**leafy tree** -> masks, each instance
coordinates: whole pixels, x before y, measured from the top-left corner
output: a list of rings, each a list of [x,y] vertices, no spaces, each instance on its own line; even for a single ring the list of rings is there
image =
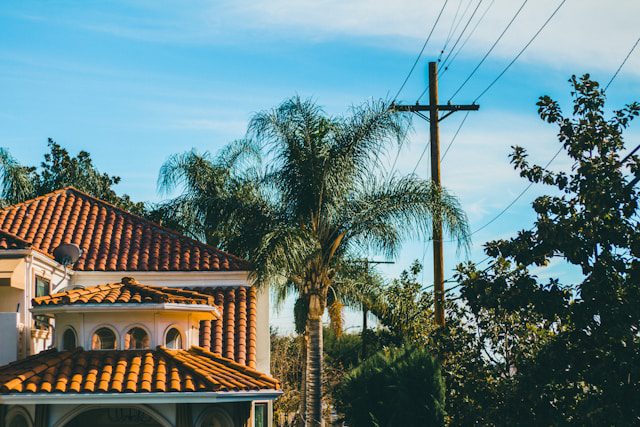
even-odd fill
[[[7,149],[0,149],[1,193],[2,203],[6,205],[13,204],[51,192],[67,186],[73,186],[94,196],[131,212],[139,214],[144,213],[144,204],[132,202],[128,195],[118,196],[112,188],[120,182],[120,177],[114,176],[99,172],[95,167],[89,153],[83,150],[74,157],[70,155],[68,151],[49,137],[48,144],[50,152],[44,155],[44,159],[39,168],[20,165],[10,154]]]
[[[380,352],[365,361],[346,377],[338,392],[340,396],[340,410],[345,416],[348,425],[356,427],[382,426],[444,426],[444,384],[438,364],[424,348],[405,347],[388,349]]]
[[[538,219],[532,229],[519,232],[515,238],[488,242],[486,252],[496,259],[485,272],[472,265],[460,266],[461,293],[474,313],[499,313],[507,318],[520,319],[524,316],[530,320],[519,326],[536,329],[526,343],[515,343],[498,334],[493,338],[492,349],[503,345],[507,350],[503,353],[504,376],[510,371],[510,384],[496,408],[498,424],[512,424],[523,420],[536,425],[633,425],[640,420],[640,278],[640,227],[638,221],[638,194],[632,182],[640,177],[640,160],[636,154],[622,158],[624,147],[623,132],[640,112],[640,104],[632,103],[607,118],[605,111],[605,94],[598,84],[585,75],[581,78],[571,77],[573,104],[572,115],[563,115],[558,103],[545,96],[538,103],[541,119],[558,126],[560,143],[573,163],[569,172],[557,172],[529,163],[526,150],[516,146],[510,159],[521,176],[532,182],[545,184],[555,189],[554,195],[541,196],[532,203]],[[560,283],[558,279],[541,280],[531,271],[546,265],[554,258],[578,267],[583,275],[576,283]],[[513,357],[508,350],[512,345],[524,346],[529,350]]]
[[[380,159],[391,141],[401,143],[406,136],[407,124],[400,116],[393,114],[384,102],[371,102],[355,108],[348,117],[329,117],[315,103],[295,97],[272,110],[255,114],[249,125],[248,137],[269,157],[272,166],[253,180],[248,172],[231,174],[232,180],[222,180],[237,189],[235,177],[239,177],[240,199],[226,198],[217,206],[214,202],[218,194],[226,194],[217,184],[207,179],[190,180],[201,169],[194,167],[190,175],[173,174],[174,169],[169,162],[161,175],[161,183],[180,184],[196,196],[190,199],[198,202],[188,208],[199,218],[211,214],[210,222],[222,225],[222,247],[243,246],[248,251],[247,258],[254,263],[257,283],[273,283],[285,293],[296,292],[302,297],[301,308],[307,312],[306,417],[308,425],[320,425],[322,414],[322,316],[326,308],[330,289],[338,287],[335,278],[342,264],[369,250],[395,256],[405,236],[428,236],[433,215],[438,215],[453,238],[466,242],[468,231],[466,218],[454,196],[413,175],[402,177],[381,177]],[[165,176],[175,177],[176,181],[164,180]]]

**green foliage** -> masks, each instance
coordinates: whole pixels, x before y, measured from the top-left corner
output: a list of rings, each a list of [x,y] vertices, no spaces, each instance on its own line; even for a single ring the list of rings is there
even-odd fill
[[[299,385],[302,380],[304,366],[303,353],[303,341],[302,337],[277,335],[277,331],[271,329],[271,363],[270,370],[271,374],[280,381],[283,393],[274,403],[274,419],[278,425],[283,426],[293,425],[295,419],[295,415],[298,411],[300,403],[300,398]]]
[[[346,377],[338,392],[340,405],[339,410],[345,415],[348,425],[356,427],[367,426],[444,426],[444,384],[438,365],[425,349],[408,348],[388,349],[376,354],[364,362]]]
[[[553,186],[556,195],[541,196],[532,203],[538,219],[533,229],[519,232],[516,238],[488,242],[485,251],[495,259],[487,270],[480,271],[473,265],[460,266],[461,293],[473,313],[482,320],[477,325],[484,331],[493,366],[502,366],[504,380],[493,404],[487,408],[506,424],[516,423],[523,418],[536,425],[633,425],[640,419],[640,310],[640,225],[638,221],[638,194],[631,181],[640,176],[640,159],[634,155],[622,161],[621,154],[625,148],[622,133],[640,112],[640,105],[636,102],[614,113],[610,119],[605,116],[605,96],[598,84],[586,76],[571,79],[574,106],[571,116],[564,116],[557,102],[543,96],[538,104],[541,119],[558,126],[558,138],[572,162],[570,172],[555,172],[529,163],[525,149],[515,146],[511,159],[516,169],[529,181]],[[580,269],[583,279],[578,283],[561,283],[556,279],[541,281],[531,270],[545,266],[553,259],[559,259]]]
[[[135,203],[126,195],[118,196],[112,188],[120,182],[120,177],[114,176],[99,172],[95,167],[89,153],[81,150],[76,157],[70,155],[68,151],[49,137],[48,144],[50,152],[44,155],[44,161],[40,164],[39,168],[20,165],[10,154],[6,149],[0,149],[1,193],[2,203],[6,205],[18,203],[28,199],[43,195],[67,186],[73,186],[80,190],[113,204],[130,212],[141,214],[145,211],[143,203]]]

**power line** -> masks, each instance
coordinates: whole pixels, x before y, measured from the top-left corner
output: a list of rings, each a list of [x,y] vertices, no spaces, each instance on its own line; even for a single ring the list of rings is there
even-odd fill
[[[511,26],[525,6],[528,0],[524,0],[524,1],[498,37],[494,42],[489,49],[484,55],[480,61],[471,72],[468,76],[453,94],[449,99],[450,100],[454,98],[459,92],[468,82],[484,62],[494,49]]]
[[[606,91],[611,84],[617,76],[620,71],[623,67],[633,52],[640,42],[640,37],[639,37],[634,44],[622,62],[618,68],[605,87],[604,91],[606,92]]]
[[[447,65],[446,61],[443,65],[444,69],[442,73],[440,74],[440,78],[444,77],[450,66],[457,57],[462,50],[466,45],[489,11],[495,3],[495,0],[492,0],[488,6],[484,11],[480,17],[476,22],[474,26],[461,45],[451,59]]]
[[[475,234],[484,229],[498,219],[512,207],[532,186],[535,182],[531,182],[502,210],[502,211],[495,216],[489,221],[482,226],[470,233],[470,236]],[[544,167],[545,169],[553,162],[563,149],[562,146],[547,163]]]
[[[483,1],[484,0],[479,0],[477,4],[462,30],[461,31],[456,40],[454,44],[445,58],[442,64],[446,64],[448,60],[454,51],[468,27],[472,21],[479,8]]]
[[[397,92],[393,99],[395,101],[405,86],[416,67],[425,50],[428,43],[436,27],[449,0],[445,0],[445,1],[425,41],[409,72],[405,78],[401,86]]]
[[[517,60],[533,42],[557,13],[567,0],[562,0],[553,12],[533,36],[525,45],[519,52],[507,65],[497,77],[475,98],[474,103],[478,101],[507,71]]]
[[[438,57],[438,61],[440,60],[446,49],[452,37],[454,32],[454,28],[456,28],[457,30],[456,21],[461,8],[463,1],[464,0],[460,0],[452,21],[451,24],[447,37]],[[467,8],[467,10],[470,5],[472,0],[469,0],[469,2]]]

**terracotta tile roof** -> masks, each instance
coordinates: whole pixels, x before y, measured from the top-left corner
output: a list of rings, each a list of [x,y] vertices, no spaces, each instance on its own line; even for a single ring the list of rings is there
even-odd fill
[[[142,284],[129,277],[125,277],[118,283],[107,284],[78,289],[70,290],[46,296],[39,297],[32,299],[33,307],[92,304],[160,304],[165,303],[186,304],[215,305],[215,297],[190,290],[179,288],[152,286]]]
[[[248,288],[244,287],[225,288],[199,287],[189,289],[215,297],[215,302],[222,317],[213,321],[205,320],[200,322],[200,331],[199,342],[200,346],[234,360],[239,363],[252,367],[256,367],[256,329],[257,307],[257,291],[255,287]]]
[[[62,243],[75,243],[83,250],[83,254],[73,267],[75,270],[92,271],[245,271],[251,268],[246,261],[213,247],[186,237],[143,218],[125,211],[71,187],[68,187],[22,203],[0,209],[0,230],[29,244],[36,250],[52,256],[54,249]],[[10,238],[0,236],[0,249],[11,246]]]
[[[24,249],[30,247],[30,243],[12,234],[2,230],[0,230],[0,249]]]
[[[161,347],[154,350],[85,351],[81,348],[71,351],[48,350],[22,360],[0,367],[0,393],[6,394],[21,393],[140,393],[165,392],[211,392],[277,390],[281,387],[278,381],[253,369],[238,364],[231,360],[197,347],[186,350],[171,350]]]

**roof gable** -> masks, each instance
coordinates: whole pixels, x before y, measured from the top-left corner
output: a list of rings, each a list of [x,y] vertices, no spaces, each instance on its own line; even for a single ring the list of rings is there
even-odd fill
[[[0,209],[0,249],[13,249],[27,245],[52,257],[53,251],[61,243],[72,243],[78,245],[83,251],[82,255],[72,268],[82,271],[249,271],[249,264],[240,258],[203,243],[179,234],[139,216],[125,211],[72,187],[68,187],[25,202]]]

